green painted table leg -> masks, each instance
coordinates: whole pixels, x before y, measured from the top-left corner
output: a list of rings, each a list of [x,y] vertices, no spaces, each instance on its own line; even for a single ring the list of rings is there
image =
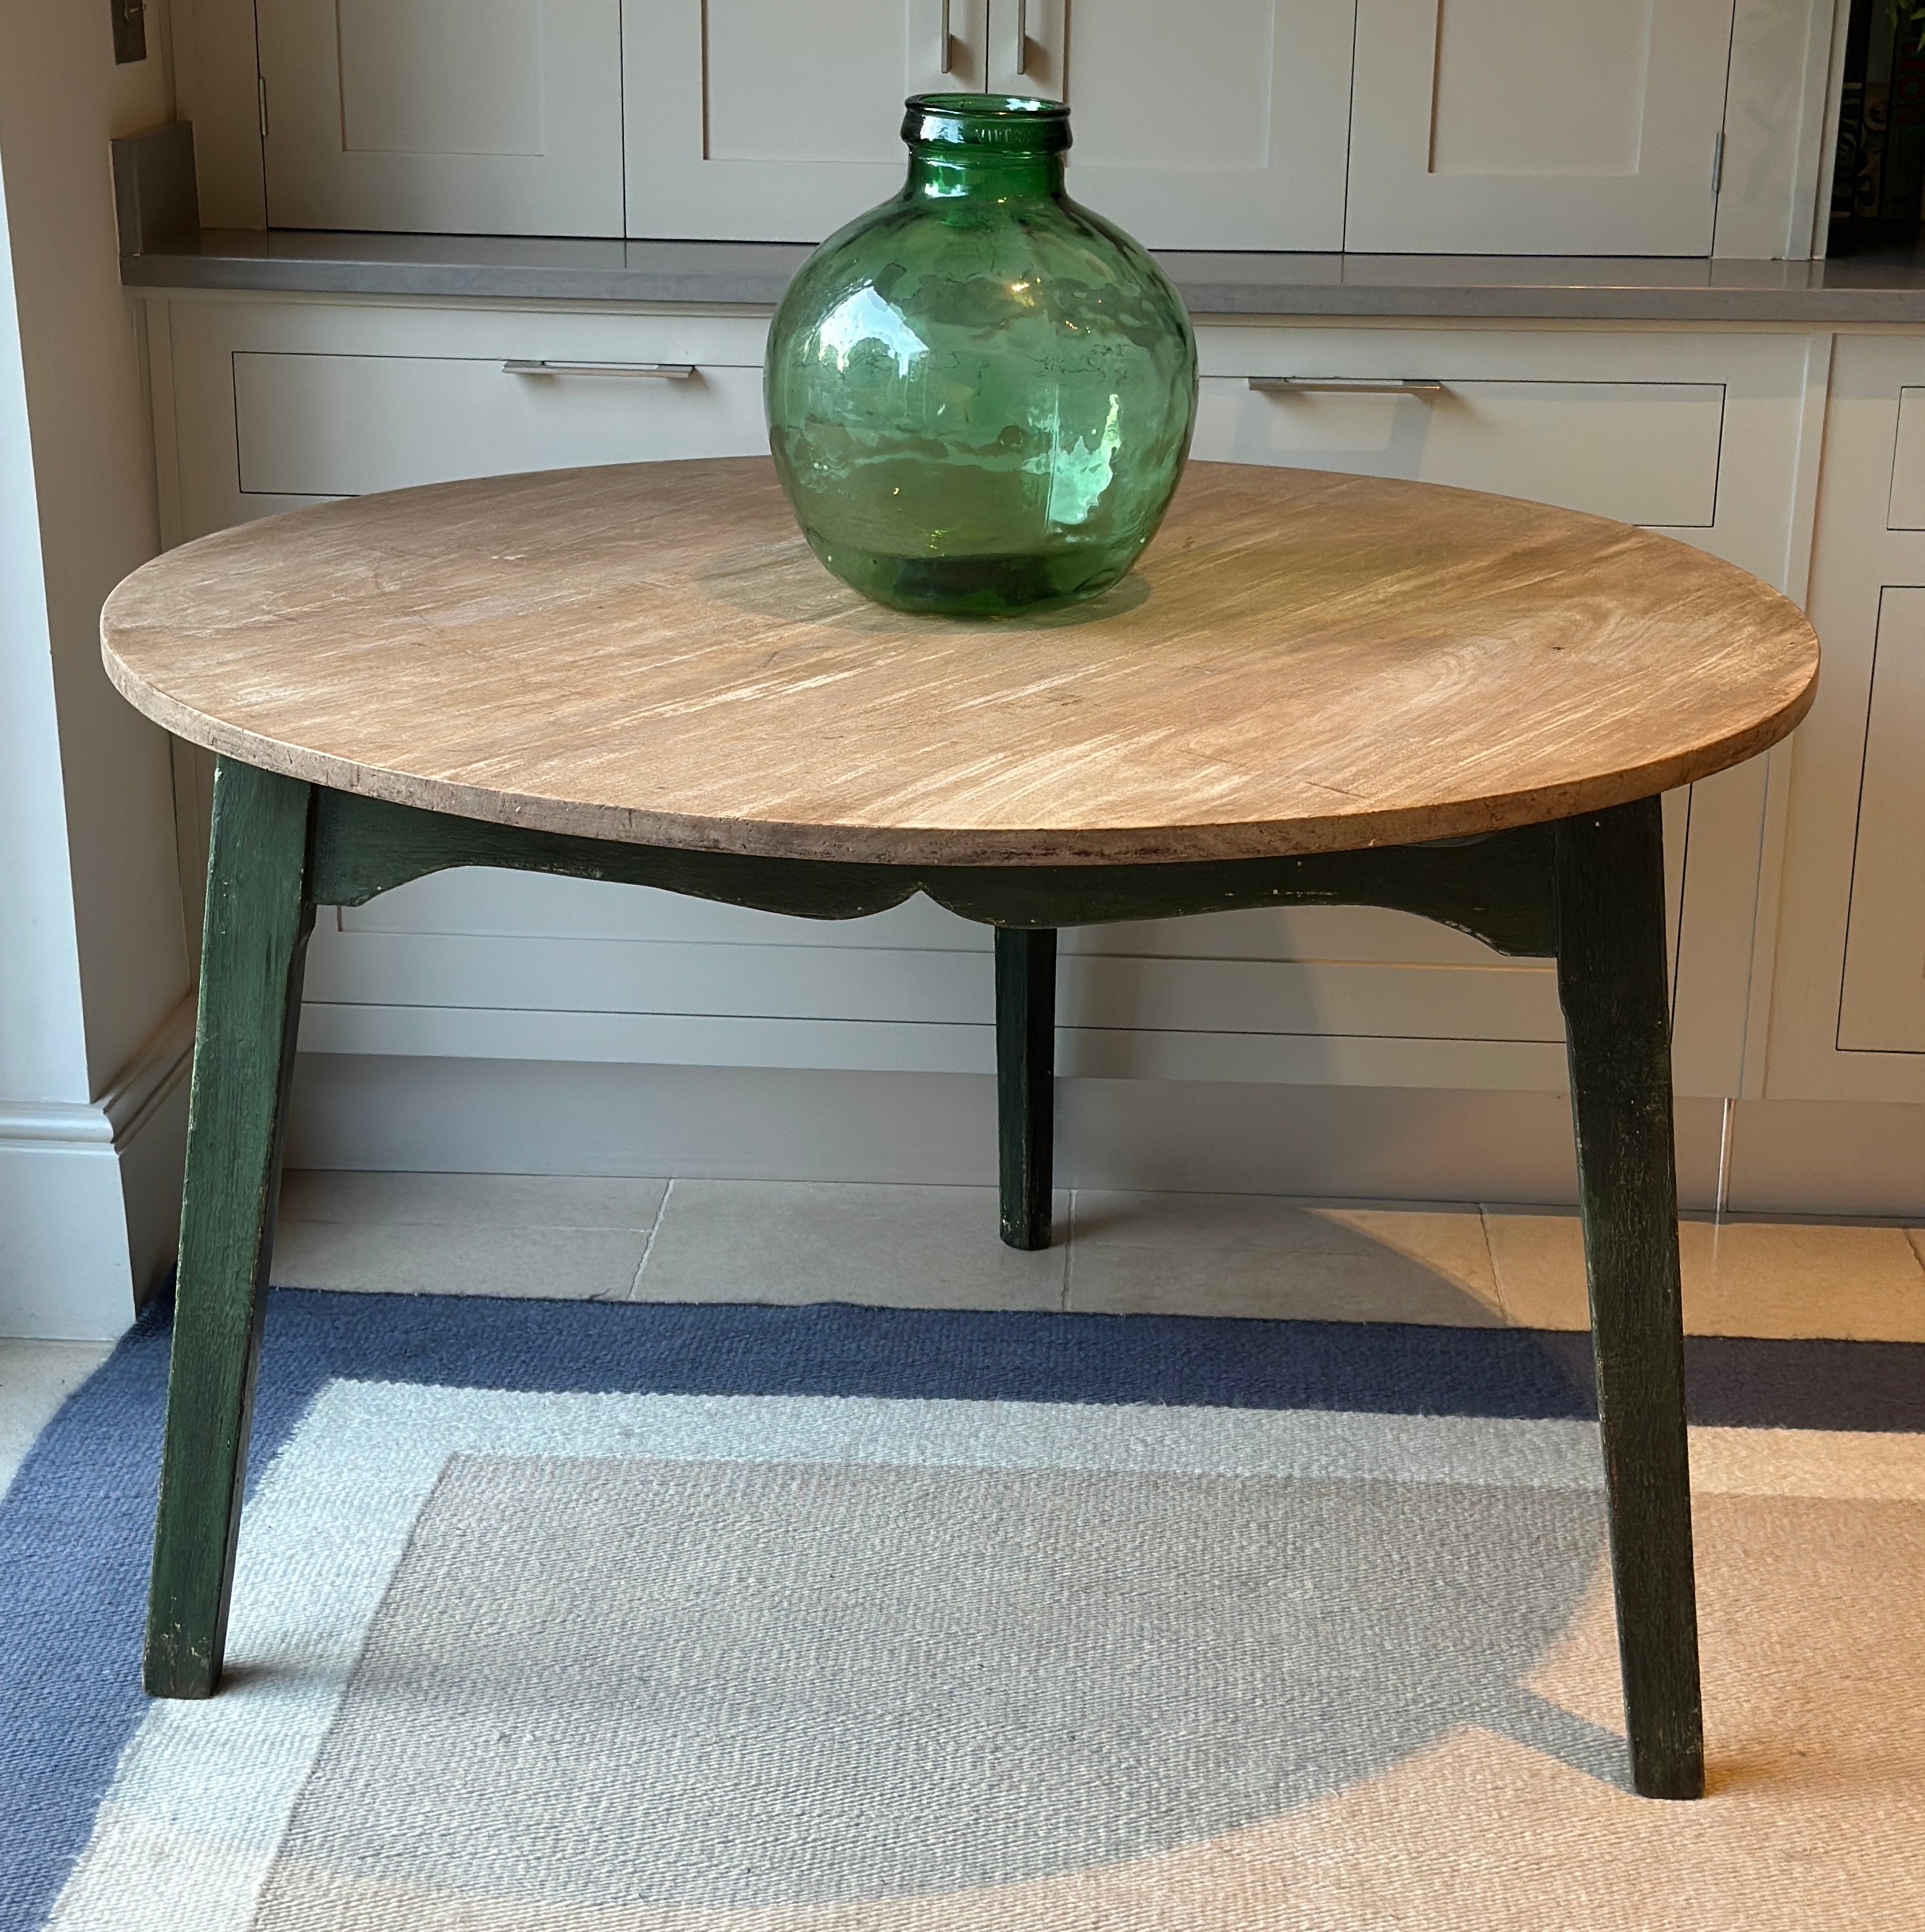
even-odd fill
[[[313,915],[308,885],[311,787],[223,759],[217,770],[175,1322],[143,1676],[150,1695],[193,1698],[211,1695],[220,1679],[280,1163],[281,1131],[296,1035],[304,953]]]
[[[1647,1797],[1693,1798],[1703,1793],[1703,1754],[1684,1394],[1670,1065],[1661,810],[1655,798],[1561,822],[1555,841],[1559,987],[1567,1025],[1624,1688],[1634,1786]]]
[[[997,927],[994,931],[997,1077],[1001,1236],[1006,1244],[1021,1250],[1043,1250],[1051,1244],[1052,1198],[1054,1007],[1057,934],[1054,929]]]

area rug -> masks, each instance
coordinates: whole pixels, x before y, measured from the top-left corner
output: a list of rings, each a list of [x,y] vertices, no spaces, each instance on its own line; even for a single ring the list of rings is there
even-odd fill
[[[168,1336],[149,1317],[49,1427],[0,1510],[0,1927],[104,1932],[1156,1932],[1169,1929],[1919,1928],[1925,1910],[1925,1347],[1697,1340],[1690,1363],[1711,1795],[1697,1805],[1642,1802],[1626,1790],[1594,1429],[1582,1338],[1506,1331],[1154,1318],[527,1303],[281,1292],[271,1298],[224,1690],[205,1703],[147,1703],[137,1690],[139,1626]]]

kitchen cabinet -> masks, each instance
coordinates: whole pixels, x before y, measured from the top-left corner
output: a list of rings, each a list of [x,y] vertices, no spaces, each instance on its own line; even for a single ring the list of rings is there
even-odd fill
[[[640,891],[520,874],[463,872],[424,881],[323,922],[316,938],[303,1046],[308,1052],[943,1072],[985,1072],[991,1064],[986,934],[924,902],[865,921],[818,927]],[[174,299],[154,317],[157,397],[174,426],[169,472],[178,536],[327,497],[507,470],[758,451],[763,318],[742,314],[461,309],[367,303]],[[1204,323],[1198,457],[1348,469],[1525,494],[1659,526],[1770,575],[1785,557],[1808,345],[1798,336],[1696,332]],[[1067,1075],[1557,1090],[1566,1076],[1554,976],[1543,963],[1507,960],[1449,929],[1377,908],[1285,908],[1066,934],[1059,1014]],[[1726,775],[1667,803],[1681,1090],[1730,1091],[1744,1054],[1764,782],[1762,767]]]
[[[905,96],[925,91],[980,91],[985,85],[988,0],[811,0],[811,4],[770,7],[764,0],[623,0],[622,18],[627,148],[627,233],[634,236],[816,241],[900,188],[904,166],[899,133]]]
[[[993,90],[1066,100],[1073,110],[1069,189],[1152,248],[1335,250],[1344,246],[1344,190],[1355,0],[1215,0],[1207,8],[1173,8],[1160,0],[990,0],[989,83]]]
[[[622,105],[619,0],[259,0],[256,14],[267,220],[275,227],[598,236],[622,232]]]
[[[343,496],[471,476],[631,460],[639,448],[662,460],[689,456],[754,454],[766,448],[759,361],[731,362],[709,355],[701,362],[598,356],[556,359],[430,354],[338,354],[239,350],[232,356],[237,490],[242,498]],[[685,339],[669,345],[687,351],[694,346]]]
[[[760,0],[627,0],[623,14],[628,98],[628,232],[640,236],[814,240],[895,190],[902,179],[900,103],[910,92],[977,89],[1069,99],[1075,112],[1070,189],[1152,247],[1335,249],[1342,246],[1343,180],[1354,0],[1225,0],[1204,10],[1173,9],[1156,0],[1085,0],[1072,11],[1065,0],[829,0],[805,8],[771,9]]]
[[[1730,0],[1358,0],[1345,247],[1357,251],[1705,256],[1711,252],[1732,28]]]
[[[1857,800],[1843,979],[1837,1040],[1840,1051],[1925,1054],[1925,760],[1918,755],[1925,742],[1925,586],[1882,586],[1875,626],[1863,765]]]
[[[1729,94],[1741,118],[1759,100],[1801,100],[1829,0],[1771,0],[1775,32],[1734,34],[1734,0],[1222,0],[1188,9],[1157,0],[259,0],[258,38],[266,220],[273,226],[648,238],[817,241],[901,184],[901,102],[915,92],[988,89],[1066,98],[1075,110],[1071,190],[1155,248],[1498,254],[1707,255],[1713,247]],[[1795,164],[1747,148],[1733,232],[1788,232],[1786,200],[1808,212],[1818,184],[1801,135]],[[208,99],[208,124],[230,158],[247,103]],[[200,13],[233,36],[248,25],[236,0],[196,0]]]
[[[1925,1102],[1925,346],[1915,334],[1842,335],[1832,358],[1808,605],[1825,652],[1817,703],[1783,759],[1783,897],[1778,921],[1767,1097]]]

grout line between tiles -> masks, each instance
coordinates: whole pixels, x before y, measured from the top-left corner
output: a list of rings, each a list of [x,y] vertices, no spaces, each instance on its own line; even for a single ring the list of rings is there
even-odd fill
[[[1914,1230],[1908,1227],[1901,1229],[1913,1258],[1922,1276],[1925,1276],[1925,1252],[1921,1252],[1918,1238]]]
[[[1075,1237],[1076,1207],[1078,1190],[1072,1186],[1066,1190],[1066,1222],[1063,1272],[1058,1299],[1058,1312],[1069,1312],[1071,1265]]]
[[[1498,1304],[1498,1311],[1504,1325],[1515,1328],[1519,1326],[1510,1310],[1504,1292],[1491,1229],[1489,1211],[1486,1204],[1480,1202],[1477,1204],[1481,1232],[1490,1271],[1493,1293]]]
[[[673,1176],[665,1180],[663,1194],[653,1220],[646,1232],[643,1250],[627,1298],[631,1301],[640,1299],[643,1276],[656,1238],[664,1222],[669,1200],[675,1183]]]

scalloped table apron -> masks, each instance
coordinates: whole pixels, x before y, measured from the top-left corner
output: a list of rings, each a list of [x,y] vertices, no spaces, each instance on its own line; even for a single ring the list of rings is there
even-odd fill
[[[321,505],[207,536],[143,566],[113,593],[103,616],[105,664],[121,692],[154,721],[217,755],[173,1352],[144,1672],[153,1695],[206,1696],[219,1682],[304,946],[316,904],[352,905],[441,868],[482,865],[622,880],[820,920],[859,917],[919,892],[994,928],[1003,1239],[1020,1247],[1048,1242],[1055,939],[1060,926],[1280,904],[1375,904],[1447,922],[1507,955],[1555,958],[1567,1031],[1632,1776],[1648,1796],[1696,1797],[1704,1780],[1684,1414],[1660,794],[1750,758],[1790,731],[1812,702],[1819,650],[1803,614],[1755,578],[1691,547],[1597,518],[1440,487],[1285,469],[1195,464],[1138,572],[1091,604],[1006,622],[908,618],[859,599],[810,556],[764,459],[727,459],[516,475]]]

